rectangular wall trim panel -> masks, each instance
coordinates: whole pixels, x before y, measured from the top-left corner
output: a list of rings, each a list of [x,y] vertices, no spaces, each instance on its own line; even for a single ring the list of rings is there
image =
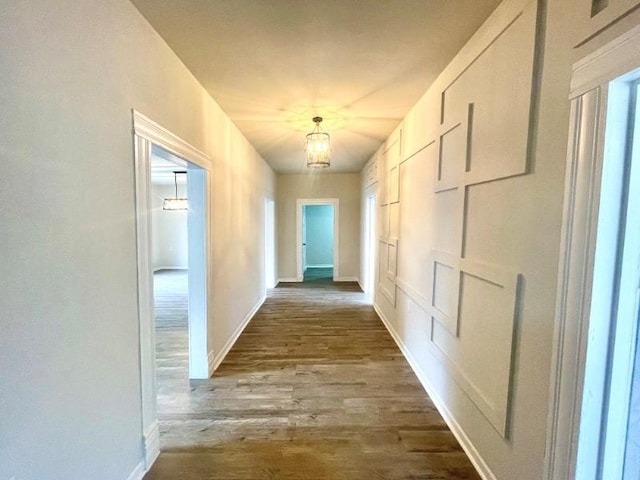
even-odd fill
[[[394,307],[394,317],[403,313],[395,311],[397,287],[426,313],[424,347],[441,361],[446,371],[495,431],[505,439],[509,436],[509,404],[513,378],[514,334],[518,326],[518,315],[520,274],[508,258],[494,255],[486,239],[493,240],[490,221],[499,211],[500,197],[483,195],[489,182],[494,186],[529,173],[531,101],[536,37],[537,2],[512,0],[503,3],[470,44],[463,49],[387,142],[379,155],[380,163],[377,172],[381,196],[379,211],[380,227],[378,292]],[[511,237],[507,227],[498,232],[497,241],[504,243]],[[409,204],[418,198],[420,205]]]
[[[432,326],[432,342],[440,358],[449,365],[455,376],[456,381],[469,396],[495,429],[504,437],[508,436],[509,403],[512,372],[513,338],[517,323],[517,305],[519,301],[519,275],[495,267],[473,262],[463,262],[460,269],[458,328],[458,339],[449,329],[434,322]]]

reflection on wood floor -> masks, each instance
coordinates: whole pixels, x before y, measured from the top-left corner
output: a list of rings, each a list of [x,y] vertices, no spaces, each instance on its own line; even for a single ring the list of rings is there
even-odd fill
[[[181,322],[166,293],[157,292],[158,304],[158,397],[161,434],[161,455],[144,479],[214,480],[303,479],[321,480],[480,479],[478,475],[437,412],[371,306],[364,303],[364,295],[356,284],[325,282],[283,284],[269,292],[269,297],[210,380],[187,381],[186,322]],[[179,281],[179,274],[169,272],[157,285]]]

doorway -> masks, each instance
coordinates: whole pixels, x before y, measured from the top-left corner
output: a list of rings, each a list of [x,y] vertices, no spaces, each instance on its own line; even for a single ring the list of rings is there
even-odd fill
[[[605,134],[605,151],[603,160],[594,266],[591,308],[591,320],[589,324],[576,473],[577,478],[590,478],[620,480],[637,480],[640,464],[640,436],[638,402],[640,391],[640,365],[636,365],[636,352],[638,328],[638,302],[640,290],[640,230],[638,222],[640,215],[640,110],[638,106],[638,79],[629,82],[626,76],[609,84]]]
[[[296,230],[297,240],[296,265],[297,273],[296,277],[298,282],[323,279],[336,280],[339,276],[339,199],[297,199],[296,218]]]
[[[265,202],[265,253],[265,289],[270,289],[275,287],[277,283],[276,279],[275,268],[275,203],[273,199],[266,199]]]
[[[366,199],[365,219],[364,266],[364,277],[365,275],[364,288],[365,294],[369,303],[374,303],[375,281],[376,253],[377,238],[376,231],[376,195],[369,195]]]
[[[154,304],[161,307],[161,311],[155,311],[154,319],[162,318],[162,324],[155,323],[156,332],[163,332],[167,335],[162,346],[176,350],[168,353],[172,358],[178,356],[183,344],[187,347],[184,353],[187,359],[185,378],[197,379],[208,377],[208,367],[206,346],[206,326],[204,302],[206,297],[200,294],[203,287],[205,271],[204,260],[205,221],[203,169],[194,163],[175,155],[156,144],[151,145],[151,248],[154,285]],[[170,362],[173,375],[181,363],[174,365]],[[170,298],[177,305],[166,305]],[[163,301],[159,301],[157,294],[163,296]],[[177,307],[183,303],[185,308]],[[176,339],[176,335],[185,337]]]
[[[186,181],[179,193],[184,194],[185,188],[188,205],[186,212],[187,240],[186,259],[188,290],[186,301],[188,305],[188,378],[209,378],[209,372],[207,320],[209,268],[207,254],[210,250],[209,237],[210,199],[209,193],[210,171],[210,162],[207,156],[146,117],[133,110],[135,186],[138,293],[138,310],[140,341],[140,362],[142,437],[147,470],[159,455],[160,449],[157,388],[153,280],[153,204],[152,173],[154,157],[156,162],[166,161],[172,169],[177,168],[185,172]],[[178,191],[177,178],[174,177],[174,199]],[[184,255],[178,262],[184,266]]]
[[[640,65],[636,52],[640,50],[640,27],[636,27],[577,63],[573,67],[569,145],[559,279],[554,354],[551,384],[548,448],[545,479],[574,478],[581,480],[637,480],[640,467],[640,365],[638,345],[640,282],[640,109],[638,104],[640,76]]]
[[[333,279],[333,234],[334,236],[333,225],[334,209],[333,205],[305,205],[303,208],[303,217],[302,221],[303,235],[303,241],[302,245],[303,253],[302,259],[303,263],[303,282],[311,281]]]

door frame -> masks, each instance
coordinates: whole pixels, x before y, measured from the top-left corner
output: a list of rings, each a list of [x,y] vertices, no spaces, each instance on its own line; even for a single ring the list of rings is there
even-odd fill
[[[596,252],[596,238],[599,234],[598,215],[601,201],[600,190],[604,176],[602,170],[605,151],[605,127],[607,106],[617,94],[612,82],[628,74],[628,80],[640,76],[640,60],[637,54],[640,49],[640,25],[575,63],[572,70],[570,101],[571,105],[570,126],[565,179],[565,193],[561,237],[551,375],[544,479],[575,478],[586,366],[590,318],[596,305],[592,298]],[[607,151],[607,157],[619,153]]]
[[[266,197],[264,202],[265,206],[264,219],[265,217],[265,248],[265,290],[273,288],[277,285],[276,264],[276,234],[275,211],[275,202],[273,198]]]
[[[139,333],[140,343],[141,426],[146,470],[150,468],[160,452],[157,400],[153,292],[153,275],[151,247],[151,167],[152,145],[156,145],[179,157],[183,158],[201,169],[198,179],[204,189],[203,198],[199,199],[203,210],[203,219],[201,247],[196,255],[192,255],[190,238],[189,269],[193,267],[192,262],[202,262],[203,268],[199,268],[202,278],[198,279],[196,288],[190,285],[190,310],[195,297],[199,298],[200,307],[195,315],[190,311],[190,350],[195,349],[198,353],[194,375],[205,379],[209,376],[207,340],[207,319],[211,297],[209,289],[211,272],[208,260],[210,250],[210,222],[211,200],[210,192],[211,172],[211,162],[205,154],[132,108],[132,129],[134,149],[135,204]],[[191,338],[192,330],[200,332],[199,338]],[[190,357],[190,377],[192,364]]]
[[[375,303],[376,282],[377,254],[378,237],[377,232],[377,196],[375,192],[370,192],[365,197],[365,242],[364,268],[365,278],[364,282],[365,286],[364,290],[371,303]]]
[[[302,261],[302,246],[303,240],[302,225],[303,207],[311,205],[329,205],[333,206],[334,215],[333,222],[333,281],[337,281],[340,277],[339,270],[339,198],[324,198],[318,199],[298,198],[296,201],[296,280],[302,283],[304,275]]]

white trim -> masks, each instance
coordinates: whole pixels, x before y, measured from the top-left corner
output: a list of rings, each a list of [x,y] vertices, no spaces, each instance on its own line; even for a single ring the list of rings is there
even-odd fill
[[[156,145],[188,161],[204,172],[197,178],[204,179],[204,205],[202,214],[204,219],[204,232],[203,259],[200,259],[204,269],[201,285],[202,291],[195,292],[204,298],[204,304],[198,316],[198,329],[206,331],[208,320],[208,303],[211,297],[209,290],[209,266],[206,255],[211,251],[210,238],[210,218],[211,204],[210,171],[211,163],[205,154],[143,115],[132,109],[132,128],[134,148],[136,241],[138,294],[138,305],[141,414],[142,419],[140,435],[143,445],[146,466],[148,470],[159,452],[159,440],[154,440],[157,427],[157,400],[154,321],[153,304],[153,271],[151,259],[151,194],[150,190],[152,146]],[[207,338],[206,333],[201,340],[203,356],[206,356],[206,346]],[[189,302],[191,307],[192,294],[196,289],[190,288]],[[190,332],[193,320],[190,312]],[[202,363],[206,363],[206,358],[202,358]],[[193,346],[190,338],[190,351]]]
[[[188,270],[188,266],[156,266],[158,267],[153,267],[153,273],[156,273],[157,271],[164,270]]]
[[[607,83],[615,78],[632,70],[638,68],[638,53],[640,49],[640,24],[622,35],[575,63],[572,68],[571,89],[570,98],[574,98],[583,94],[587,91],[596,87]]]
[[[146,468],[145,470],[145,465],[143,461],[142,461],[140,462],[139,462],[131,473],[127,478],[127,480],[142,480],[147,472]]]
[[[334,277],[333,281],[336,282],[358,282],[359,284],[359,278],[356,276],[343,276],[345,277],[340,277],[336,278]]]
[[[302,262],[302,207],[309,205],[331,205],[334,207],[333,256],[333,264],[334,268],[333,275],[334,280],[339,278],[339,198],[321,198],[317,199],[299,198],[296,201],[296,281],[299,282],[303,281]]]
[[[144,115],[132,108],[133,124],[133,133],[138,136],[142,137],[155,144],[161,146],[176,155],[199,165],[204,168],[210,167],[211,161],[207,155],[172,133]]]
[[[144,436],[147,428],[157,421],[157,409],[155,363],[155,334],[153,326],[153,291],[150,247],[151,243],[150,188],[150,169],[151,145],[148,140],[134,135],[134,152],[136,220],[137,274],[139,338],[140,344],[139,356],[140,364],[141,415],[142,419],[140,436],[144,446]]]
[[[333,268],[333,264],[325,264],[311,265],[307,264],[307,269],[310,268]]]
[[[302,279],[299,279],[295,277],[287,277],[283,278],[279,278],[277,283],[297,283],[302,282]]]
[[[145,462],[147,470],[151,467],[160,454],[160,437],[159,422],[155,421],[147,430],[144,435]]]
[[[429,397],[453,434],[465,452],[479,474],[483,480],[498,480],[486,463],[453,415],[447,408],[445,402],[437,395],[436,390],[430,383],[426,374],[412,355],[377,304],[374,304],[373,307],[417,377]]]
[[[210,377],[220,365],[235,343],[246,327],[266,300],[266,295],[261,298],[246,316],[225,344],[216,355],[213,351],[209,353],[209,375]]]

